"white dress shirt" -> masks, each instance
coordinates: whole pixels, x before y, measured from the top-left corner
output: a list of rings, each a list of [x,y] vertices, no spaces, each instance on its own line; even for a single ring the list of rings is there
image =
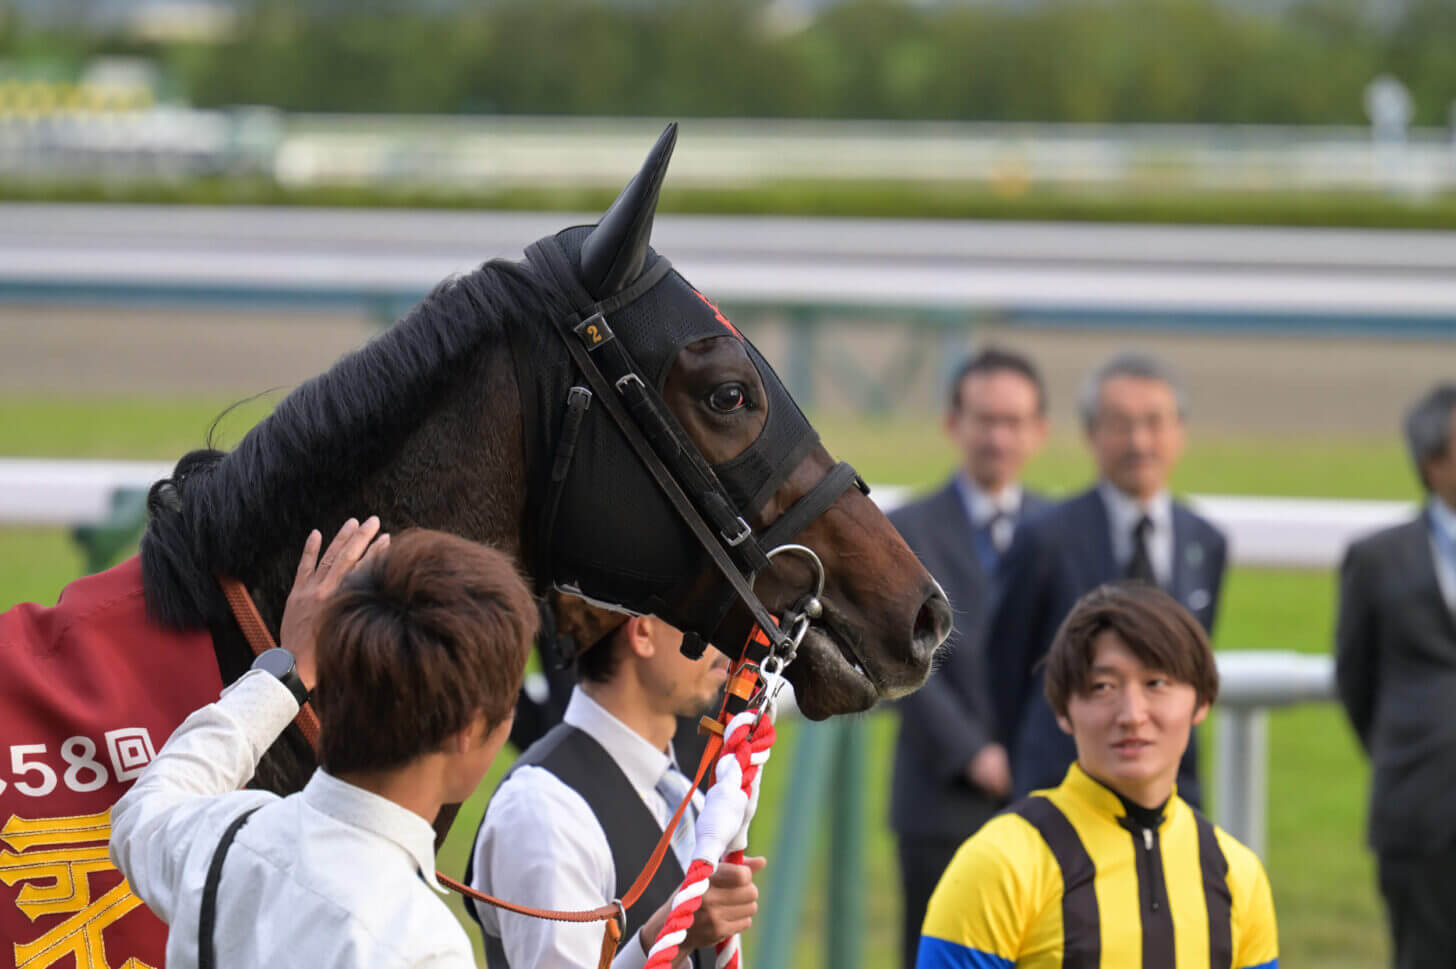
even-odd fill
[[[1161,491],[1146,502],[1140,502],[1104,480],[1098,487],[1107,511],[1114,559],[1121,573],[1125,574],[1133,558],[1133,532],[1140,519],[1146,514],[1151,523],[1146,539],[1150,562],[1159,586],[1165,589],[1171,588],[1173,575],[1174,541],[1172,518],[1172,500],[1168,491]]]
[[[493,795],[475,843],[473,887],[524,905],[561,910],[591,909],[611,901],[616,894],[617,875],[606,833],[583,797],[544,767],[526,766],[515,770]],[[526,969],[587,969],[597,964],[604,927],[601,923],[568,923],[534,919],[471,902],[486,932],[500,938],[511,966]],[[663,829],[677,808],[656,791],[657,783],[672,762],[669,753],[659,750],[578,688],[572,693],[563,721],[587,733],[610,755]],[[640,969],[646,959],[638,932],[622,944],[614,960],[614,969]],[[694,796],[694,805],[701,810],[702,794]]]
[[[995,531],[991,536],[998,555],[1004,553],[1011,543],[1023,497],[1022,486],[1014,483],[1006,487],[997,496],[990,496],[981,489],[964,470],[955,476],[959,492],[968,518],[974,529],[984,528],[998,515],[1002,516]]]
[[[268,792],[240,790],[271,743],[296,715],[299,706],[287,688],[267,672],[250,671],[224,691],[220,700],[189,715],[128,792],[112,808],[111,857],[139,897],[168,925],[167,969],[190,969],[197,964],[200,905],[207,871],[224,829],[243,812],[258,808],[237,834],[226,859],[218,891],[215,949],[218,966],[325,969],[392,967],[475,969],[472,946],[461,926],[436,893],[441,891],[434,875],[434,830],[422,817],[386,799],[317,770],[303,791],[283,799]]]
[[[1435,569],[1441,593],[1449,610],[1456,614],[1456,560],[1456,512],[1440,499],[1432,497],[1429,504],[1432,524],[1441,535],[1432,534],[1430,538]]]

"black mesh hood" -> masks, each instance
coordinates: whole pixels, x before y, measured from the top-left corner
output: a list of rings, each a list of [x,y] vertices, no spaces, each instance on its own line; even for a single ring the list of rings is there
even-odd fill
[[[550,534],[532,554],[538,589],[550,585],[569,586],[588,598],[640,613],[652,613],[706,638],[713,630],[693,628],[692,621],[667,605],[681,599],[684,585],[702,575],[709,559],[602,406],[587,410]],[[648,387],[660,395],[671,366],[685,345],[727,333],[742,340],[767,394],[767,420],[758,438],[740,455],[713,468],[737,512],[749,522],[817,440],[817,436],[769,364],[714,305],[650,248],[638,284],[599,302],[561,268],[578,266],[580,246],[592,227],[574,227],[542,240],[528,250],[529,265],[564,300],[563,312],[572,325],[599,310]],[[569,392],[583,380],[560,343],[553,343],[552,362],[516,359],[534,482],[548,480]],[[553,247],[565,258],[545,258]]]

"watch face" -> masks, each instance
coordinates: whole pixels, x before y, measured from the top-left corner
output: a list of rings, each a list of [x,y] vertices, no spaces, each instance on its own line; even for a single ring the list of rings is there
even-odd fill
[[[294,658],[287,650],[280,648],[272,648],[259,655],[254,664],[255,668],[261,669],[280,679],[285,679],[294,668]]]

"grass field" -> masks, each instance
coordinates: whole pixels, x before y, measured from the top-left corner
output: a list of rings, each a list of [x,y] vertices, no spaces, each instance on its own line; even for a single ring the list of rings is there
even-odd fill
[[[658,211],[667,213],[1024,220],[1241,225],[1335,226],[1447,230],[1456,224],[1456,197],[1449,192],[1419,199],[1364,192],[1230,190],[1170,191],[1154,185],[1070,187],[996,185],[978,181],[929,181],[838,179],[786,179],[732,186],[665,186]],[[552,182],[474,190],[421,184],[288,187],[266,178],[223,177],[160,182],[0,179],[0,201],[44,202],[476,209],[575,212],[604,210],[615,199],[616,188],[560,185]]]
[[[1375,967],[1385,963],[1386,948],[1370,858],[1362,837],[1367,768],[1336,708],[1324,704],[1276,712],[1271,723],[1268,865],[1279,911],[1284,966]],[[1195,438],[1176,482],[1179,491],[1409,499],[1416,494],[1397,442],[1360,440],[1250,437]],[[52,399],[0,395],[0,455],[170,459],[203,443],[222,400]],[[1330,649],[1335,589],[1329,573],[1238,569],[1228,578],[1215,645],[1221,648],[1283,648],[1318,653]],[[945,474],[950,460],[931,421],[822,419],[817,423],[834,453],[853,462],[870,481],[928,486]],[[877,716],[866,719],[870,750],[864,967],[894,966],[898,908],[892,841],[884,827],[893,718]],[[0,609],[25,600],[52,601],[64,582],[78,573],[82,562],[63,529],[0,529]],[[788,726],[767,775],[753,843],[772,860],[779,815],[801,726]],[[1075,439],[1056,439],[1031,469],[1030,481],[1053,491],[1065,491],[1086,480],[1090,468]],[[811,878],[805,924],[792,965],[813,966],[823,962],[822,873]],[[496,774],[466,808],[441,857],[446,871],[457,871]],[[231,413],[219,426],[219,442],[229,444],[268,409],[259,401]],[[835,913],[829,931],[841,931],[853,922],[845,913]]]

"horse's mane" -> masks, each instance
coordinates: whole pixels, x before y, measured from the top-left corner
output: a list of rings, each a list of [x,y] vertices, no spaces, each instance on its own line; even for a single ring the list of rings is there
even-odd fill
[[[527,268],[499,259],[443,282],[394,326],[294,390],[229,453],[211,449],[192,451],[179,460],[171,477],[155,483],[148,496],[149,525],[140,545],[148,609],[153,618],[173,628],[197,627],[217,617],[217,575],[252,576],[276,557],[278,549],[322,522],[340,496],[377,469],[491,343],[504,349],[509,341],[535,341],[545,332],[549,297]]]

